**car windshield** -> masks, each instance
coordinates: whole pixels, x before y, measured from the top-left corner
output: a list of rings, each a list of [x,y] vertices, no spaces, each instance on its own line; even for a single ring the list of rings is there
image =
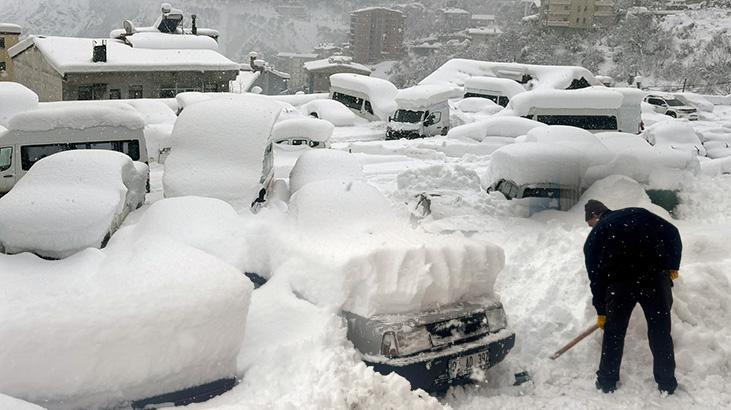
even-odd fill
[[[684,106],[685,104],[679,100],[677,99],[667,99],[665,100],[669,106]]]
[[[399,122],[411,123],[415,123],[420,122],[424,114],[424,111],[420,111],[404,110],[401,109],[396,111],[394,118],[394,121]]]

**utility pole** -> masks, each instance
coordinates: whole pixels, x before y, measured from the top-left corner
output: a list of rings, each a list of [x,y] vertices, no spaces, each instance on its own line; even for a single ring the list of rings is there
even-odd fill
[[[685,91],[686,86],[687,78],[684,78],[683,86],[682,89],[683,94]]]

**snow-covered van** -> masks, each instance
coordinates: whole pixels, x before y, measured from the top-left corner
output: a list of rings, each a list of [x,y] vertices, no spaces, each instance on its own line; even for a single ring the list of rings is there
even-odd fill
[[[396,109],[395,98],[398,90],[390,81],[352,73],[338,73],[330,76],[330,99],[340,102],[356,114],[369,120],[376,121],[387,121]]]
[[[15,184],[38,160],[55,153],[68,150],[83,149],[96,149],[117,151],[126,154],[134,161],[147,162],[148,156],[144,134],[145,122],[134,108],[126,104],[113,105],[88,103],[31,110],[17,114],[10,119],[8,130],[0,135],[0,195],[8,192]]]
[[[627,90],[618,92],[616,88],[611,89],[604,87],[592,87],[575,90],[536,90],[519,94],[514,97],[507,107],[513,114],[538,121],[550,125],[564,125],[577,127],[593,132],[621,131],[620,132],[638,133],[642,131],[640,100]]]
[[[475,97],[485,98],[490,100],[505,108],[512,97],[525,91],[525,88],[516,81],[510,79],[481,76],[474,76],[465,80],[464,85],[464,98]]]
[[[389,122],[386,133],[386,140],[405,138],[409,139],[439,135],[446,135],[450,127],[450,114],[448,99],[453,93],[452,87],[436,85],[418,85],[398,91],[395,98],[397,105],[397,109],[393,116],[389,117]]]

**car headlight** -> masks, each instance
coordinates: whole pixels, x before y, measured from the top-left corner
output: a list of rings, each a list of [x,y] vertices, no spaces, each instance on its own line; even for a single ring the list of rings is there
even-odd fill
[[[396,333],[398,344],[398,353],[403,356],[407,356],[413,354],[432,349],[432,344],[430,334],[426,328],[422,327],[413,328],[413,327],[406,330],[401,330]]]
[[[494,332],[498,331],[507,327],[507,320],[505,312],[501,305],[494,308],[489,309],[485,312],[487,319],[490,332]]]

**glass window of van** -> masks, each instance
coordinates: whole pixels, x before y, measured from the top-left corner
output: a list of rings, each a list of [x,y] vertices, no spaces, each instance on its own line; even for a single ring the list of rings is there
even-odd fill
[[[58,152],[64,151],[70,148],[65,144],[45,144],[43,145],[30,145],[21,147],[21,165],[23,170],[26,171],[30,169],[33,164],[43,158]]]
[[[364,104],[364,108],[366,112],[373,115],[374,113],[371,104],[367,99]]]
[[[131,159],[136,161],[140,160],[140,149],[139,140],[130,140],[126,141],[113,142],[119,145],[117,149],[111,148],[114,150],[127,154]],[[93,144],[105,144],[102,142],[98,143]],[[103,147],[98,149],[104,149]]]
[[[13,147],[4,147],[0,149],[0,172],[8,170],[12,166],[12,161]]]
[[[398,122],[407,123],[416,123],[420,122],[424,114],[424,111],[415,111],[400,109],[396,111],[394,117],[394,121]]]
[[[616,116],[596,115],[537,115],[536,120],[548,125],[561,125],[572,126],[588,130],[617,130],[617,121]]]
[[[363,103],[362,99],[348,95],[336,92],[333,92],[333,96],[332,99],[340,102],[349,108],[357,110],[361,109]]]

